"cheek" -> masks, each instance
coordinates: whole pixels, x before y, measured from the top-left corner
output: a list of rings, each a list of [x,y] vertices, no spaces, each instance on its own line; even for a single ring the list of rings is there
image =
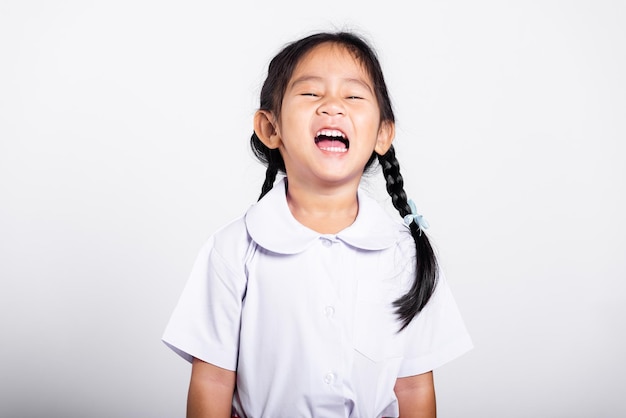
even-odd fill
[[[358,129],[361,134],[373,140],[377,138],[380,126],[379,119],[379,115],[374,113],[369,113],[371,114],[364,115],[355,120]]]
[[[285,127],[289,126],[290,128],[296,127],[302,124],[304,115],[304,110],[302,105],[296,105],[288,103],[285,103],[281,109],[281,115],[280,120],[281,124]]]

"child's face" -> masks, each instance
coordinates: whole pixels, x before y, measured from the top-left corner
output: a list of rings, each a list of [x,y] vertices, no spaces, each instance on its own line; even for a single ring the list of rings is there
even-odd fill
[[[279,149],[283,157],[290,182],[299,179],[311,184],[346,183],[357,184],[373,151],[384,154],[390,146],[394,132],[392,123],[380,124],[380,112],[372,82],[364,67],[344,47],[328,43],[319,45],[303,57],[295,69],[284,94],[280,115],[276,128]]]

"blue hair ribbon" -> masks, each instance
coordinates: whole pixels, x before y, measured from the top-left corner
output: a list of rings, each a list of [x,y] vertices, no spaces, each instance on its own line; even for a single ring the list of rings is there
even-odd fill
[[[422,215],[417,213],[416,206],[412,199],[408,199],[408,204],[411,210],[411,213],[405,216],[403,220],[406,225],[410,226],[411,222],[415,222],[419,228],[421,234],[421,231],[427,229],[429,225]]]

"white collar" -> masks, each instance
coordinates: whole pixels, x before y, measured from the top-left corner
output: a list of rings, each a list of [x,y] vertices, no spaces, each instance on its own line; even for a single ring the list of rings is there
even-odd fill
[[[250,207],[245,216],[246,227],[252,239],[263,248],[276,253],[285,254],[295,254],[303,251],[307,248],[316,240],[323,236],[329,237],[329,234],[321,234],[300,224],[293,216],[289,210],[286,198],[285,180],[281,179],[274,186],[260,201]],[[360,188],[358,192],[359,211],[354,223],[333,236],[353,247],[365,250],[383,250],[394,245],[408,229],[400,222],[394,221],[376,201],[366,195]]]

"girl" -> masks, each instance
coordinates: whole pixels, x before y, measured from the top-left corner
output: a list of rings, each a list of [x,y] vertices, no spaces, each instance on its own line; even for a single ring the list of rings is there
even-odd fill
[[[352,33],[317,33],[287,45],[271,62],[255,118],[251,145],[257,157],[268,167],[260,198],[245,214],[216,232],[203,246],[162,340],[192,364],[187,411],[188,417],[361,417],[435,417],[436,411],[432,370],[471,349],[471,342],[444,277],[438,273],[437,262],[425,232],[426,223],[407,199],[392,142],[394,135],[394,116],[379,61],[366,42]],[[397,221],[359,188],[361,177],[377,161],[381,165],[390,196],[401,217]]]

